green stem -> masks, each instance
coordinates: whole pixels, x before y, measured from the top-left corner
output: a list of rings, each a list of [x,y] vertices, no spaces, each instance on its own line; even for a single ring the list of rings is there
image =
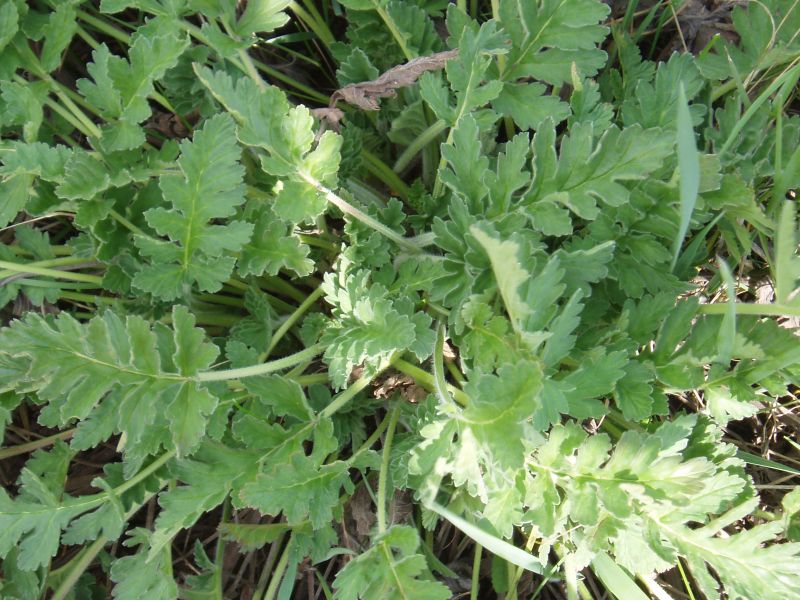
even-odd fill
[[[279,371],[314,358],[323,351],[323,344],[316,344],[296,353],[273,361],[255,365],[235,369],[216,371],[209,371],[200,373],[195,377],[199,381],[220,381],[245,378]]]
[[[77,17],[104,35],[123,43],[127,46],[130,45],[130,35],[109,24],[105,21],[94,16],[89,13],[79,9],[76,12]]]
[[[240,308],[244,306],[244,302],[241,298],[217,294],[199,294],[195,297],[201,302],[229,306]]]
[[[382,459],[378,483],[377,508],[377,519],[378,533],[384,533],[387,527],[386,514],[387,478],[389,467],[391,448],[396,427],[399,416],[401,404],[397,401],[392,409],[382,453]]]
[[[409,193],[409,188],[400,178],[395,171],[378,158],[376,155],[365,149],[361,154],[365,161],[365,166],[368,171],[378,178],[404,200],[407,200]]]
[[[226,542],[224,536],[220,535],[215,549],[214,570],[214,586],[213,593],[215,596],[216,600],[224,600],[223,580],[222,576],[223,570],[223,561]],[[224,501],[220,524],[227,522],[230,518],[232,510],[231,505],[230,496],[226,496]]]
[[[422,369],[402,359],[397,359],[393,361],[393,366],[398,370],[413,378],[418,385],[427,390],[432,392],[436,390],[434,376]],[[465,407],[469,402],[469,398],[465,392],[447,383],[447,389],[453,396],[456,402]]]
[[[446,130],[448,124],[443,120],[439,119],[432,124],[411,142],[407,148],[400,155],[392,168],[395,173],[402,173],[414,157],[438,137]]]
[[[372,217],[350,204],[309,174],[299,171],[301,178],[314,187],[325,197],[327,201],[334,205],[343,212],[355,218],[394,242],[403,249],[413,253],[419,253],[420,249],[417,245],[402,236],[384,225]]]
[[[329,377],[327,373],[316,373],[314,374],[302,375],[291,378],[304,387],[306,387],[315,384],[323,384],[329,382]]]
[[[482,545],[475,543],[474,554],[472,569],[470,595],[470,600],[478,600],[479,589],[480,569],[482,550]]]
[[[308,12],[296,2],[291,2],[289,6],[290,10],[315,34],[326,47],[335,42],[335,37],[317,11],[313,4],[309,5],[309,10]],[[314,15],[309,13],[312,11],[318,14]]]
[[[331,403],[319,412],[317,420],[323,420],[331,417],[343,407],[359,393],[370,384],[375,377],[390,366],[395,364],[399,357],[399,353],[388,360],[383,362],[375,372],[371,374],[362,376],[348,388],[334,398]]]
[[[275,276],[264,275],[261,280],[265,283],[265,287],[268,291],[282,294],[296,301],[301,302],[306,298],[306,294],[285,280]]]
[[[90,132],[86,130],[81,122],[76,117],[57,102],[47,96],[44,100],[44,104],[60,116],[77,130],[87,137],[90,137]],[[15,82],[26,85],[28,82],[15,73],[14,78]]]
[[[292,538],[290,537],[289,541],[284,549],[278,562],[273,571],[269,586],[263,596],[263,600],[273,600],[278,591],[278,589],[288,565],[289,556],[292,543]]]
[[[72,256],[72,248],[65,245],[56,245],[54,246],[50,246],[51,253],[57,256]],[[21,256],[32,256],[33,253],[17,245],[12,244],[4,246],[16,255]],[[70,215],[73,213],[57,213],[56,216],[61,215]]]
[[[734,303],[734,305],[737,315],[768,316],[789,316],[800,317],[800,306],[795,306],[779,304]],[[702,314],[725,314],[730,308],[727,303],[714,303],[710,304],[699,305],[699,312]]]
[[[29,453],[36,450],[49,446],[60,440],[65,440],[70,438],[77,430],[73,428],[44,438],[6,448],[0,449],[0,460],[4,460],[11,457]]]
[[[376,3],[374,8],[387,27],[404,54],[405,58],[409,61],[413,59],[417,56],[408,46],[405,38],[390,15],[380,3]]]
[[[318,247],[331,253],[336,254],[340,251],[340,247],[334,243],[323,239],[317,235],[313,235],[300,233],[297,236],[302,242],[310,246]]]
[[[71,300],[76,302],[80,302],[98,304],[116,304],[119,298],[102,296],[101,296],[63,290],[59,292],[59,297],[65,300]]]
[[[445,330],[444,324],[440,323],[437,327],[437,333],[434,350],[433,359],[433,372],[434,386],[439,399],[443,405],[448,405],[452,404],[453,400],[448,391],[447,384],[444,373],[443,361],[443,357]]]
[[[267,87],[265,83],[257,71],[252,60],[247,52],[243,49],[239,49],[237,53],[246,73],[254,82],[259,89],[263,92]],[[222,25],[227,35],[235,41],[240,42],[240,38],[236,35],[225,20],[222,20]]]
[[[359,455],[371,448],[381,436],[388,426],[391,418],[391,413],[387,413],[384,418],[373,433],[369,437],[352,455],[347,461],[349,464],[353,464]]]
[[[50,267],[72,266],[86,263],[88,259],[81,257],[66,256],[58,258],[42,260],[25,263],[26,266],[45,268]],[[8,277],[19,272],[17,271],[6,270],[8,271],[0,271],[0,278]]]
[[[800,69],[800,64],[797,64],[785,71],[778,77],[765,89],[745,112],[732,129],[727,139],[718,153],[721,156],[727,153],[735,142],[738,136],[763,103],[787,81],[791,78],[796,78]],[[800,60],[799,56],[793,62]]]
[[[7,261],[0,261],[0,268],[15,274],[18,273],[25,273],[50,277],[56,279],[63,279],[94,284],[100,287],[102,283],[102,277],[80,273],[33,266],[29,264],[19,264]]]
[[[82,551],[78,559],[74,564],[66,577],[55,591],[51,600],[64,600],[70,593],[80,577],[86,571],[109,540],[106,536],[101,535],[89,546]]]
[[[294,312],[287,317],[287,318],[275,332],[264,355],[265,360],[275,348],[279,342],[294,325],[324,293],[321,287],[319,287],[307,297]]]
[[[115,210],[113,209],[108,209],[111,217],[122,225],[127,229],[133,233],[137,235],[150,238],[151,236],[149,235],[143,230],[134,224]]]

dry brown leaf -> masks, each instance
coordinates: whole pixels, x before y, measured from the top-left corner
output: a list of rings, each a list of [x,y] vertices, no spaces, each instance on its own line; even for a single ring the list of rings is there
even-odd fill
[[[335,91],[330,97],[330,106],[334,107],[339,100],[343,101],[365,110],[379,110],[378,98],[394,97],[397,89],[413,85],[423,73],[442,69],[448,60],[458,56],[458,50],[454,49],[416,58],[404,64],[393,67],[382,74],[375,80],[348,85]]]
[[[313,116],[318,119],[327,123],[328,126],[334,131],[338,132],[340,128],[339,125],[344,116],[344,112],[340,109],[335,107],[322,107],[320,108],[315,108],[310,111]]]

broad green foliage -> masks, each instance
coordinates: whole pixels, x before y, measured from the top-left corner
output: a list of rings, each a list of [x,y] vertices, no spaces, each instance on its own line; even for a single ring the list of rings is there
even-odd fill
[[[675,54],[656,64],[622,26],[609,45],[608,5],[600,0],[499,0],[495,2],[357,0],[323,3],[268,0],[116,0],[25,3],[0,1],[0,309],[0,440],[18,413],[65,434],[42,440],[0,496],[0,597],[222,598],[224,544],[236,540],[243,552],[273,544],[276,567],[263,582],[272,598],[296,596],[300,570],[333,559],[330,595],[336,600],[449,599],[452,571],[426,536],[444,519],[492,553],[494,591],[505,594],[516,568],[564,580],[569,597],[578,597],[579,571],[595,567],[607,587],[630,590],[681,564],[698,596],[777,599],[800,597],[797,490],[766,510],[736,448],[722,441],[723,427],[781,403],[800,376],[800,345],[787,317],[800,314],[797,206],[785,198],[800,185],[800,120],[784,109],[794,100],[800,7],[784,0],[768,0],[732,10],[740,44],[720,39],[698,56]],[[449,49],[447,64],[392,92],[380,89],[380,110],[365,112],[346,104],[316,112],[334,87],[374,80],[392,66]],[[95,493],[72,492],[70,464],[103,444],[120,453],[92,483]],[[195,542],[193,576],[173,576],[174,540]],[[354,543],[348,521],[371,497],[376,524]],[[217,548],[195,533],[220,516]],[[398,492],[416,504],[409,518],[391,511]],[[769,278],[775,301],[756,295],[755,272]],[[25,455],[32,446],[3,449],[1,457]],[[284,55],[298,58],[287,69],[270,60]],[[241,510],[270,520],[239,521]],[[481,566],[479,594],[489,594]]]

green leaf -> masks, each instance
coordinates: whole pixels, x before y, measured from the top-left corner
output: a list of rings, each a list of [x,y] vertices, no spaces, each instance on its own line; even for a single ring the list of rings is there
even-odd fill
[[[692,54],[674,53],[666,63],[659,63],[652,84],[649,77],[643,77],[635,80],[635,90],[624,101],[621,108],[622,120],[625,125],[638,124],[646,128],[659,127],[670,129],[677,125],[679,129],[686,126],[679,123],[684,118],[691,126],[699,125],[705,112],[705,106],[699,102],[686,109],[680,107],[698,94],[705,83],[696,66]],[[682,114],[685,109],[687,113],[676,121],[675,114]],[[683,88],[683,97],[679,92]]]
[[[619,600],[646,600],[649,598],[636,584],[630,576],[621,568],[605,553],[600,552],[592,561],[592,569],[607,589]]]
[[[396,525],[376,537],[371,548],[347,563],[334,580],[335,593],[334,597],[338,600],[365,600],[375,598],[390,600],[402,600],[412,598],[420,600],[445,600],[451,597],[451,592],[446,586],[433,580],[426,564],[424,556],[418,553],[420,542],[416,529],[408,526]]]
[[[348,493],[352,493],[353,487],[348,471],[350,465],[340,460],[320,466],[314,458],[298,453],[290,456],[286,464],[275,464],[268,470],[264,472],[253,482],[246,485],[239,494],[240,500],[248,505],[257,508],[262,514],[277,515],[283,511],[289,525],[298,525],[309,519],[314,529],[320,529],[333,519],[333,512],[339,501],[340,490],[343,486]]]
[[[800,565],[800,543],[793,542],[775,543],[782,532],[783,525],[777,522],[758,525],[750,529],[741,531],[732,535],[718,536],[704,528],[693,530],[687,527],[673,528],[669,526],[662,528],[668,538],[686,558],[691,571],[706,595],[713,596],[718,595],[718,585],[709,572],[710,566],[724,583],[726,592],[733,597],[745,598],[758,597],[767,600],[777,600],[794,596],[800,593],[800,584],[794,574]],[[770,586],[763,586],[768,581]]]
[[[545,154],[535,152],[535,173],[532,186],[524,200],[526,206],[542,202],[565,206],[581,218],[592,220],[600,214],[595,199],[599,199],[609,206],[621,206],[629,200],[629,190],[619,181],[630,181],[642,179],[662,166],[662,162],[672,150],[672,140],[657,129],[642,130],[638,125],[621,130],[613,126],[605,131],[598,141],[594,140],[592,125],[577,124],[561,141],[559,156],[556,160],[552,150]],[[551,126],[544,126],[537,132],[533,145],[545,152],[554,138]]]
[[[226,522],[220,524],[220,531],[224,538],[229,541],[235,541],[243,547],[249,550],[255,550],[260,548],[279,539],[282,535],[291,530],[291,527],[285,523],[272,523],[252,525]]]
[[[282,416],[289,416],[302,421],[306,421],[312,418],[314,414],[300,385],[296,382],[280,376],[272,376],[248,377],[245,381],[246,388],[260,399],[261,403],[269,408],[276,414]]]
[[[614,394],[615,402],[622,412],[626,420],[633,421],[641,420],[653,415],[656,409],[653,394],[654,374],[642,362],[631,361],[624,366],[625,373],[615,384]]]
[[[48,489],[42,479],[27,469],[23,469],[20,479],[26,493],[26,498],[12,500],[4,490],[0,490],[0,556],[5,557],[12,548],[18,548],[17,566],[24,571],[31,571],[47,564],[58,551],[61,532],[72,519],[94,507],[82,505],[76,502],[62,504],[61,500]]]
[[[320,341],[327,345],[324,357],[330,368],[331,381],[337,389],[345,387],[353,368],[363,363],[366,368],[375,368],[396,351],[414,347],[416,341],[430,331],[431,318],[426,315],[414,316],[412,306],[404,306],[399,309],[388,297],[388,292],[383,285],[376,283],[369,284],[369,271],[360,271],[349,275],[342,274],[337,278],[332,274],[326,274],[323,286],[327,301],[333,305],[334,320],[329,324]]]
[[[713,48],[713,52],[705,52],[698,58],[698,66],[705,77],[717,80],[732,78],[743,78],[754,71],[766,67],[781,57],[791,55],[800,45],[798,38],[794,35],[800,26],[800,10],[797,5],[784,3],[780,0],[767,0],[761,4],[752,4],[745,7],[736,6],[732,12],[732,19],[739,41],[735,44],[723,38]]]
[[[255,479],[258,466],[258,454],[248,450],[232,448],[219,444],[205,442],[191,458],[176,461],[170,465],[170,473],[182,484],[160,494],[159,503],[161,507],[150,542],[148,553],[148,560],[158,556],[162,551],[182,529],[191,527],[204,513],[213,509],[224,501],[233,488],[239,489],[243,483]]]
[[[261,166],[267,173],[285,179],[280,182],[274,210],[279,217],[295,223],[311,222],[325,210],[328,201],[310,181],[315,181],[330,187],[335,187],[340,157],[341,137],[329,131],[324,133],[315,144],[313,120],[308,109],[303,106],[290,108],[283,92],[271,85],[261,91],[250,78],[242,78],[234,82],[228,74],[195,66],[199,78],[217,100],[222,104],[238,123],[238,138],[243,144],[264,149],[268,153],[261,156]]]
[[[49,181],[58,181],[63,175],[67,160],[71,154],[70,150],[63,146],[50,146],[37,142],[28,144],[20,142],[14,142],[2,150],[3,164],[0,168],[0,190],[4,199],[0,206],[0,226],[4,227],[15,218],[20,211],[24,210],[29,201],[36,196],[36,188],[34,184],[38,178]]]
[[[53,320],[31,313],[22,321],[15,321],[0,333],[0,353],[13,357],[23,357],[30,361],[24,376],[13,384],[28,390],[36,390],[40,399],[48,402],[42,419],[53,424],[66,425],[73,419],[85,419],[113,406],[115,412],[104,417],[114,423],[112,430],[124,432],[130,444],[135,447],[157,415],[166,413],[172,440],[181,455],[190,453],[200,441],[209,415],[218,400],[194,376],[211,365],[218,352],[215,346],[203,340],[205,335],[194,327],[194,319],[183,306],[173,309],[173,330],[153,329],[140,317],[130,316],[124,321],[110,310],[83,325],[66,313]]]
[[[535,129],[544,121],[549,118],[558,123],[567,118],[570,113],[569,106],[554,96],[546,95],[546,86],[539,84],[513,83],[506,83],[498,96],[492,102],[492,107],[501,114],[512,118],[520,129]]]
[[[241,37],[247,37],[256,33],[269,33],[288,23],[289,17],[283,10],[291,4],[290,0],[253,0],[248,3],[242,15],[237,22],[235,29],[236,34]]]
[[[19,14],[16,6],[14,2],[5,2],[0,8],[0,52],[4,49],[17,33],[19,25]]]
[[[44,43],[40,57],[42,69],[48,73],[55,70],[60,66],[63,55],[77,31],[76,13],[75,8],[68,3],[62,3],[49,15],[49,19],[42,32]]]
[[[532,572],[541,574],[544,570],[541,562],[534,556],[483,530],[474,524],[467,521],[445,508],[435,503],[431,503],[427,507],[443,517],[495,556],[500,557],[512,564]]]
[[[351,49],[350,53],[345,60],[342,61],[336,72],[337,79],[342,86],[376,79],[380,74],[377,68],[371,63],[369,58],[365,52],[359,48],[356,47]]]
[[[438,107],[437,117],[444,120],[452,127],[456,127],[464,115],[492,101],[502,90],[502,81],[490,80],[485,83],[487,71],[491,65],[493,56],[507,52],[506,39],[494,21],[487,21],[476,31],[469,26],[462,29],[458,43],[459,53],[457,57],[448,61],[445,67],[447,78],[456,96],[456,105],[454,110],[445,110],[440,100],[440,94],[433,85],[433,79],[427,78],[428,83],[420,89],[423,98],[436,112]],[[447,15],[456,13],[457,9],[452,4]]]
[[[63,181],[56,188],[57,195],[62,198],[74,200],[91,200],[100,192],[108,188],[111,183],[110,176],[105,166],[101,161],[94,158],[87,152],[75,150],[65,164]]]
[[[49,86],[44,82],[30,82],[24,85],[14,82],[0,82],[0,90],[2,90],[2,99],[3,113],[1,118],[3,125],[22,125],[23,137],[26,142],[33,142],[37,141],[44,116],[43,109],[43,104],[49,91]],[[13,6],[12,2],[5,6]]]
[[[605,39],[607,29],[599,23],[604,21],[609,11],[608,6],[597,0],[502,0],[499,5],[499,20],[513,42],[512,48],[506,58],[506,64],[501,73],[502,78],[509,81],[530,76],[556,86],[570,80],[573,62],[583,76],[592,76],[605,64],[606,54],[596,47]]]
[[[512,241],[501,241],[485,232],[477,226],[471,226],[470,231],[486,252],[489,257],[499,290],[512,324],[516,329],[530,312],[530,308],[524,301],[520,292],[520,287],[530,278],[530,274],[523,267],[520,260],[520,245]]]
[[[102,44],[92,52],[93,62],[86,67],[92,79],[79,79],[76,85],[81,94],[92,104],[100,109],[101,115],[110,122],[102,128],[102,136],[98,143],[106,152],[132,149],[145,143],[145,134],[138,124],[152,115],[148,97],[155,90],[154,85],[168,70],[176,65],[180,56],[189,45],[188,38],[176,34],[154,35],[136,35],[129,49],[129,61],[110,54],[106,45]]]
[[[253,230],[252,224],[234,220],[222,225],[209,222],[234,216],[237,207],[244,202],[243,169],[239,163],[240,151],[235,139],[233,120],[226,115],[219,115],[206,121],[201,129],[197,130],[191,142],[181,142],[181,155],[177,162],[181,170],[181,175],[162,175],[159,181],[162,192],[172,205],[172,211],[161,207],[148,210],[145,214],[148,224],[161,235],[170,238],[170,243],[162,242],[140,236],[135,239],[139,249],[151,261],[134,278],[134,286],[165,300],[175,299],[183,293],[184,287],[196,283],[201,290],[213,292],[219,290],[232,271],[234,259],[231,254],[240,250],[248,240]]]
[[[443,183],[464,197],[473,212],[478,212],[484,198],[489,191],[485,181],[485,174],[488,170],[489,161],[482,151],[477,123],[471,115],[465,115],[451,133],[452,139],[451,143],[441,145],[442,158],[447,162],[448,167],[440,171],[440,178]]]
[[[123,543],[128,547],[139,545],[139,549],[135,554],[116,559],[111,566],[110,577],[115,583],[113,591],[113,597],[118,600],[133,600],[145,597],[154,600],[172,600],[178,596],[178,587],[167,568],[171,554],[160,552],[153,560],[149,560],[147,552],[149,532],[142,529],[137,529],[130,532],[130,538]]]

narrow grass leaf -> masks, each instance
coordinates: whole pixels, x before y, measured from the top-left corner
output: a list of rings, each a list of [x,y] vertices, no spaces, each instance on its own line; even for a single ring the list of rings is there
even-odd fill
[[[492,553],[519,567],[538,574],[544,573],[544,566],[537,558],[521,549],[485,531],[438,504],[434,502],[426,506],[447,520],[454,526]]]
[[[685,238],[695,206],[700,182],[700,169],[699,160],[689,107],[682,82],[679,88],[679,97],[677,115],[677,152],[679,176],[680,220],[679,230],[673,245],[673,256],[671,266],[673,272],[677,262],[681,247]]]
[[[800,475],[800,470],[789,467],[777,462],[746,452],[740,450],[737,453],[737,457],[743,460],[748,464],[761,467],[767,468],[778,471],[796,475]]]
[[[718,258],[720,274],[726,288],[727,298],[726,311],[723,316],[722,324],[719,331],[717,342],[718,361],[723,364],[729,363],[731,359],[733,351],[736,333],[736,303],[735,282],[731,271],[727,264],[722,258]]]
[[[592,569],[605,586],[608,591],[620,600],[648,600],[648,596],[642,591],[628,574],[620,567],[604,552],[599,552],[592,562]]]
[[[773,274],[775,283],[776,303],[781,304],[787,304],[794,290],[795,282],[800,275],[800,259],[795,258],[796,245],[795,218],[796,204],[792,202],[784,202],[780,216],[775,244],[775,265]]]

